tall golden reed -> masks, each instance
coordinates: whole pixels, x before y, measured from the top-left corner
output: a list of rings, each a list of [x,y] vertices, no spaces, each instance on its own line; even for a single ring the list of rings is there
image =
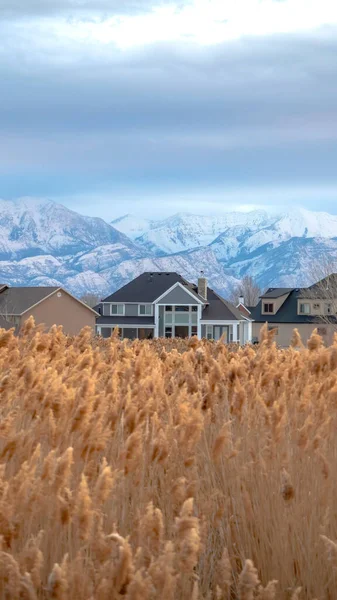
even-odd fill
[[[29,319],[19,337],[0,329],[0,600],[217,600],[330,599],[337,598],[337,340],[327,349],[315,330],[306,347],[295,330],[289,350],[278,350],[271,333],[264,327],[259,347],[239,347],[195,340],[120,341],[115,334],[110,340],[95,339],[88,328],[72,339],[64,335],[58,326],[46,333]]]

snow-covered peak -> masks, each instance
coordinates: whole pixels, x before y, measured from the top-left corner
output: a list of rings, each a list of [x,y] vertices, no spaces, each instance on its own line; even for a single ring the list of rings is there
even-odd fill
[[[127,214],[112,221],[111,224],[114,228],[126,235],[133,240],[142,235],[151,229],[154,224],[155,226],[155,221],[137,217],[131,214]]]
[[[72,254],[106,244],[120,242],[126,245],[133,245],[128,238],[101,219],[97,218],[85,217],[61,205],[46,199],[23,198],[15,201],[0,200],[0,258],[4,259],[11,258],[19,258],[31,255],[44,254],[64,255]]]

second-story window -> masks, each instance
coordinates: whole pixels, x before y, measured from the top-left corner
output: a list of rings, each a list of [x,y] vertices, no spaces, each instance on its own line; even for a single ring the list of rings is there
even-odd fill
[[[272,303],[264,303],[263,307],[264,313],[268,313],[270,314],[274,312],[274,304]]]
[[[308,303],[300,303],[299,308],[300,315],[301,314],[306,314],[304,315],[310,314],[310,304]]]
[[[123,309],[125,308],[124,304],[111,304],[111,315],[124,315],[125,310]]]
[[[151,304],[141,304],[143,305],[139,305],[139,315],[142,316],[152,316],[153,312],[152,311],[153,308]]]

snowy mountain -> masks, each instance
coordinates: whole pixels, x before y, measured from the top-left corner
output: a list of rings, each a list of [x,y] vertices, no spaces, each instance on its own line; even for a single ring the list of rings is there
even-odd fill
[[[218,236],[225,231],[238,226],[251,227],[255,230],[263,225],[269,225],[270,221],[267,213],[263,211],[253,211],[249,213],[239,212],[227,213],[222,216],[215,217],[211,216],[199,216],[186,213],[180,213],[156,223],[152,222],[149,230],[142,235],[136,238],[137,243],[142,246],[148,251],[158,256],[184,251],[188,249],[206,246],[212,242]]]
[[[133,215],[127,214],[114,220],[110,223],[113,227],[133,240],[141,236],[148,231],[153,227],[156,227],[156,221],[149,220],[141,218],[138,218]]]
[[[331,265],[331,270],[337,270],[337,216],[300,209],[281,214],[264,211],[226,213],[220,216],[203,216],[181,213],[157,221],[126,215],[108,224],[103,219],[86,217],[48,200],[26,198],[13,202],[0,200],[0,281],[15,285],[60,285],[79,296],[87,292],[103,296],[113,291],[144,271],[177,271],[191,281],[196,281],[201,270],[205,272],[212,287],[226,297],[236,283],[246,274],[251,274],[262,288],[272,285],[292,286],[310,284],[315,278],[314,265],[320,262]]]
[[[101,219],[82,216],[61,205],[48,200],[31,198],[24,198],[16,202],[0,200],[0,260],[15,259],[44,254],[51,254],[55,256],[64,256],[91,249],[103,244],[119,243],[128,247],[134,246],[128,238]]]

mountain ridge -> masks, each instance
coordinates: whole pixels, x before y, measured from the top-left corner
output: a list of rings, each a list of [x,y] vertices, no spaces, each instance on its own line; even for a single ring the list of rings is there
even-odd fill
[[[87,217],[47,199],[25,197],[16,201],[0,200],[0,280],[13,285],[61,285],[78,296],[90,291],[101,296],[107,295],[145,270],[178,271],[189,280],[196,281],[201,270],[206,273],[211,286],[224,296],[228,296],[233,288],[244,275],[251,274],[262,288],[280,285],[306,285],[314,281],[313,268],[314,261],[337,265],[337,215],[300,209],[276,213],[267,210],[239,211],[204,216],[183,212],[158,220],[139,218],[130,214],[119,217],[108,223],[98,217]]]

